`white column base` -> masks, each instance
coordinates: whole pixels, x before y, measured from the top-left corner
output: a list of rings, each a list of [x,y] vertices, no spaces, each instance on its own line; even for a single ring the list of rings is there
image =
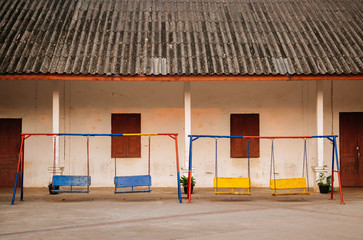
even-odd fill
[[[328,169],[329,171],[328,167],[322,166],[311,166],[312,170],[315,174],[313,175],[315,176],[314,179],[314,192],[319,192],[319,187],[316,182],[319,178],[319,174],[321,173],[325,173],[325,175],[328,175]]]

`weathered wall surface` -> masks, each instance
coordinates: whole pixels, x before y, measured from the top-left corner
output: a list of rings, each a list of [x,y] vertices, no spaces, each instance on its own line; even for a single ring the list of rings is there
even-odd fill
[[[230,134],[229,118],[231,113],[260,113],[260,134],[264,136],[281,135],[316,135],[315,101],[316,97],[316,82],[195,82],[191,83],[192,107],[192,134]],[[173,82],[94,82],[60,81],[61,104],[60,113],[60,128],[62,132],[72,132],[111,133],[111,113],[141,113],[141,124],[142,132],[179,132],[179,150],[181,167],[184,167],[184,128],[183,83]],[[52,97],[53,81],[0,81],[0,118],[23,118],[23,132],[52,132]],[[363,103],[360,99],[363,86],[362,81],[324,81],[324,134],[339,134],[339,112],[363,111]],[[52,167],[52,139],[48,137],[31,137],[26,142],[26,176],[25,187],[46,186],[49,178],[48,167]],[[152,137],[151,166],[153,186],[176,186],[176,173],[174,143],[170,137]],[[90,143],[92,186],[113,186],[114,159],[111,159],[111,141],[108,137],[91,138]],[[277,177],[298,177],[302,174],[303,140],[275,140],[275,156]],[[193,167],[198,186],[212,187],[215,168],[215,139],[198,139],[193,146]],[[66,174],[86,174],[86,139],[82,137],[63,137],[60,142],[61,149],[60,160]],[[271,140],[261,140],[260,158],[251,159],[251,174],[253,187],[267,187],[269,183]],[[247,176],[247,159],[230,159],[229,154],[229,140],[220,140],[218,151],[218,176]],[[147,173],[147,137],[142,137],[142,159],[117,159],[119,175],[143,174]],[[316,153],[316,140],[308,140],[309,167],[317,164]],[[325,162],[330,165],[331,144],[325,143]],[[310,183],[313,184],[315,178],[310,170]]]
[[[192,130],[194,134],[218,134],[229,135],[230,129],[230,113],[260,113],[260,136],[267,136],[310,135],[315,133],[315,124],[314,120],[315,106],[314,98],[315,94],[315,84],[311,82],[241,82],[221,83],[213,82],[208,84],[202,83],[194,83],[192,90],[193,105],[192,120]],[[302,172],[303,146],[303,140],[275,140],[276,177],[288,177],[301,176]],[[215,139],[201,139],[196,141],[194,146],[195,172],[196,178],[202,182],[211,183],[214,176],[215,146]],[[229,140],[218,140],[218,176],[247,177],[247,159],[229,157],[230,151]],[[266,187],[269,183],[270,170],[271,140],[261,140],[260,147],[260,158],[251,159],[251,171],[252,185],[258,187]],[[309,159],[315,164],[316,158]]]

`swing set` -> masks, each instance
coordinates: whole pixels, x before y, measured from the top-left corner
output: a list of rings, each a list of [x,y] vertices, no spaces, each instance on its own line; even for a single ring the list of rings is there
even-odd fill
[[[307,149],[306,143],[307,139],[304,137],[304,152],[303,161],[302,178],[290,178],[276,179],[275,163],[274,144],[274,139],[271,139],[271,154],[270,175],[270,187],[272,195],[276,196],[281,195],[309,195],[310,193],[309,189],[308,172]],[[284,192],[279,192],[280,189]],[[306,177],[304,176],[306,171]]]
[[[21,136],[21,144],[13,193],[11,204],[12,206],[14,204],[18,182],[20,177],[20,199],[22,202],[24,193],[23,189],[24,177],[24,150],[25,140],[32,136],[52,136],[54,142],[52,188],[51,193],[90,193],[91,178],[89,169],[90,161],[90,137],[98,137],[103,136],[116,138],[119,137],[142,136],[148,136],[148,175],[128,176],[117,176],[117,161],[115,156],[115,174],[114,181],[115,189],[114,194],[124,193],[151,192],[150,185],[151,187],[150,163],[151,153],[151,136],[168,136],[175,141],[177,175],[178,197],[180,203],[182,203],[180,184],[180,175],[178,150],[177,133],[138,133],[116,134],[100,134],[78,133],[23,133]],[[77,136],[86,137],[87,151],[86,163],[87,175],[56,175],[56,157],[57,147],[56,141],[59,136]],[[115,146],[116,148],[116,141],[114,141]]]
[[[114,194],[126,193],[147,192],[151,192],[151,177],[150,173],[151,157],[151,138],[152,137],[148,136],[148,174],[146,175],[124,176],[117,176],[117,159],[116,154],[114,159],[115,165],[115,175],[114,179],[115,189]],[[114,150],[118,149],[117,148],[117,142],[115,138],[114,145]],[[124,134],[124,136],[133,136],[135,135]]]
[[[87,140],[86,139],[87,145],[87,155],[86,160],[87,158],[87,165],[86,163],[87,169],[87,174],[86,176],[78,175],[56,175],[56,146],[57,136],[53,136],[54,147],[53,160],[53,167],[52,186],[51,193],[55,194],[56,193],[89,193],[89,187],[91,184],[91,177],[89,173],[89,164],[90,160],[89,149],[89,137],[91,136],[86,136]]]
[[[188,191],[187,196],[189,204],[191,201],[191,192],[192,160],[192,152],[193,142],[200,138],[215,138],[215,173],[214,184],[215,194],[228,194],[251,195],[250,161],[250,139],[271,139],[271,154],[270,177],[270,188],[273,196],[288,195],[309,195],[310,193],[309,189],[308,172],[307,149],[307,144],[306,146],[307,139],[318,138],[324,138],[329,140],[332,144],[332,174],[331,189],[333,189],[334,177],[334,173],[337,173],[338,177],[341,204],[344,204],[342,191],[337,147],[336,135],[308,136],[284,136],[280,137],[246,136],[235,136],[213,135],[189,135],[190,142],[189,151]],[[247,169],[248,173],[248,178],[232,177],[218,177],[218,139],[227,137],[228,139],[235,138],[247,139],[248,143],[248,165]],[[303,169],[301,178],[276,178],[275,165],[275,145],[274,143],[276,139],[303,139],[304,141]],[[331,199],[333,199],[333,191],[331,191]],[[336,171],[334,162],[336,162]],[[219,190],[223,188],[223,192]]]
[[[215,137],[215,171],[214,184],[215,194],[226,194],[247,195],[251,195],[251,190],[250,169],[250,143],[248,139],[248,176],[247,178],[235,177],[218,177],[218,137]]]

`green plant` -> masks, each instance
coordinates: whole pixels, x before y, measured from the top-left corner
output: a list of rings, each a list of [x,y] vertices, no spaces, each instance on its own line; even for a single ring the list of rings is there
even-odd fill
[[[188,185],[188,177],[183,175],[180,179],[180,181],[183,187],[187,187]],[[191,183],[192,187],[194,187],[196,182],[195,181],[194,177],[191,177]]]
[[[319,186],[329,186],[331,183],[331,176],[326,176],[326,173],[322,172],[319,175],[319,177],[317,181],[316,181]]]

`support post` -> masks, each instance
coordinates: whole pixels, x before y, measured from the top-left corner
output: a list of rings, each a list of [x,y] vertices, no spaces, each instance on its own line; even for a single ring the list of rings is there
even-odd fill
[[[59,81],[54,81],[53,86],[52,108],[52,125],[53,123],[52,132],[55,133],[59,133],[60,129],[60,92]],[[55,158],[55,165],[51,167],[48,168],[48,172],[50,173],[50,178],[51,180],[53,175],[61,175],[63,171],[63,168],[60,168],[60,150],[59,137],[57,137],[55,142],[53,152],[54,150]]]
[[[184,167],[183,169],[185,174],[188,170],[189,148],[189,137],[188,137],[191,133],[191,84],[189,81],[185,81],[184,84],[184,113],[185,121],[184,132],[185,130],[184,136],[185,146],[184,153],[185,158],[184,159]]]
[[[180,170],[179,163],[178,146],[177,135],[175,135],[172,137],[175,141],[176,157],[177,176],[178,195],[179,203],[182,203],[181,191],[180,180]]]
[[[59,83],[58,81],[54,81],[53,90],[53,112],[52,116],[53,126],[53,133],[59,133],[60,119],[60,98],[59,87]],[[59,139],[58,137],[56,141],[55,152],[55,167],[59,167]]]
[[[321,137],[324,133],[324,110],[323,105],[324,101],[323,96],[324,98],[323,91],[323,82],[321,81],[317,81],[316,86],[317,90],[316,95],[316,115],[317,131],[317,135]],[[326,171],[326,169],[324,166],[324,139],[322,138],[318,138],[317,141],[317,156],[318,166],[313,167],[313,171],[315,172],[315,180],[319,179],[319,174],[322,172]],[[319,187],[315,184],[314,187],[316,191]]]
[[[337,172],[339,187],[340,196],[341,204],[345,204],[343,198],[342,186],[341,181],[340,171],[338,155],[337,144],[336,140],[336,136],[334,136],[333,139],[333,151],[332,162],[332,166],[334,166],[334,157],[335,155],[336,165],[336,169],[338,170],[334,170],[334,167],[332,167],[331,190],[331,199],[333,199],[334,187],[334,172]]]
[[[18,160],[17,170],[14,187],[13,192],[12,200],[11,201],[11,205],[14,205],[15,198],[16,194],[16,190],[18,182],[20,169],[21,168],[22,160],[23,156],[21,155],[25,152],[23,151],[25,138],[22,134],[21,143]],[[22,175],[21,184],[21,200],[23,200],[23,177]]]
[[[191,135],[189,138],[190,143],[189,152],[189,162],[188,179],[188,191],[187,193],[188,203],[191,203],[191,190],[192,182],[191,184],[192,180],[191,182],[192,174],[192,145],[193,139]]]

